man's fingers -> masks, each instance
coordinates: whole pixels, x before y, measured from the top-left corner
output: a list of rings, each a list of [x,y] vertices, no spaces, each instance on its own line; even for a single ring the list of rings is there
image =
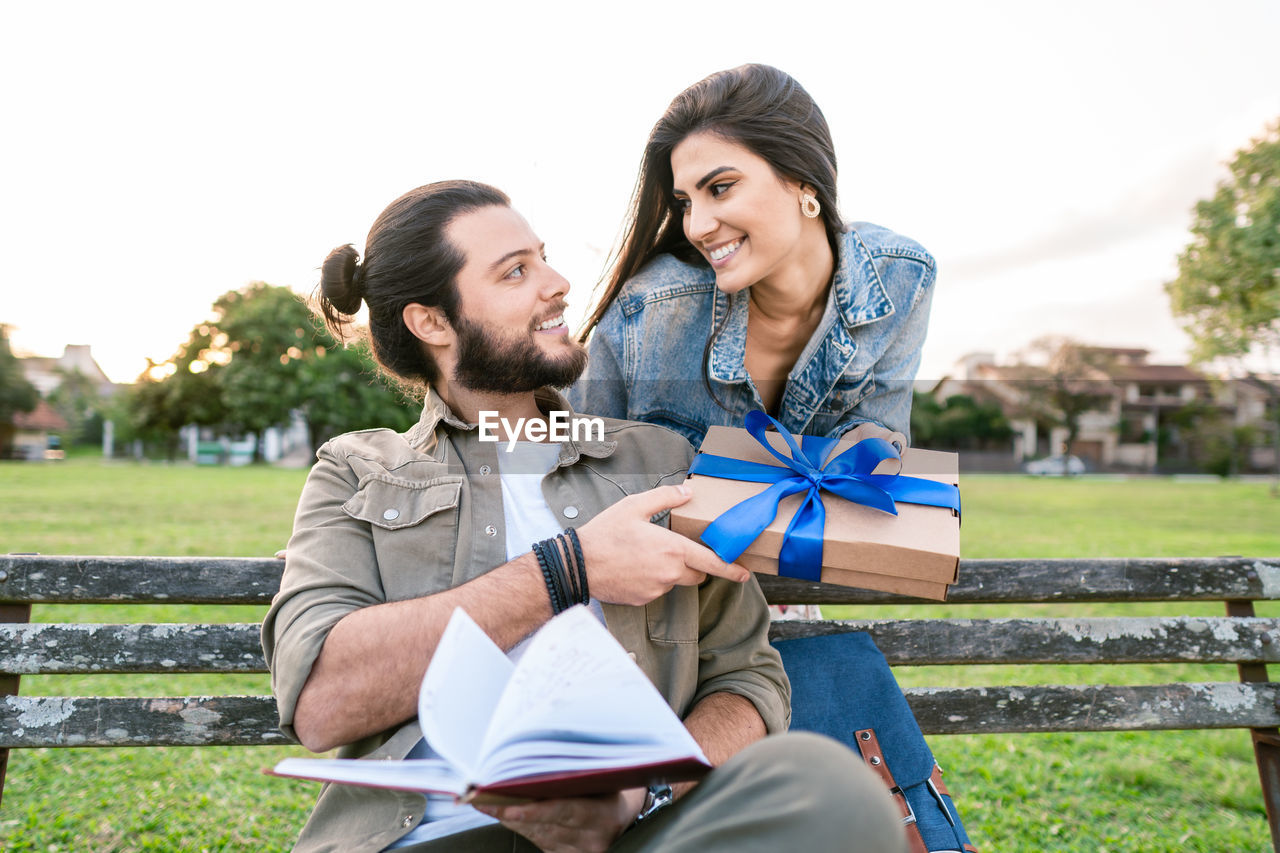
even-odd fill
[[[696,572],[713,575],[737,582],[744,582],[749,578],[750,574],[746,569],[735,563],[728,563],[722,560],[710,549],[692,540],[685,539],[684,554],[685,565],[690,569]],[[701,579],[695,582],[701,583]]]
[[[625,499],[629,506],[645,516],[650,517],[661,512],[686,503],[692,496],[692,488],[686,484],[660,486],[650,490],[632,495]]]
[[[579,798],[535,801],[508,806],[475,806],[481,811],[504,822],[572,826],[587,826],[595,815],[594,804],[590,799]]]

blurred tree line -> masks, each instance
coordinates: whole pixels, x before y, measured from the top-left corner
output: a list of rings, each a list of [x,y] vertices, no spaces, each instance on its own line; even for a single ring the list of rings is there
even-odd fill
[[[198,324],[169,360],[151,364],[121,401],[129,436],[162,448],[171,459],[179,455],[179,429],[190,424],[213,428],[217,433],[237,438],[288,425],[297,411],[304,419],[313,451],[336,433],[379,426],[404,431],[417,420],[421,404],[383,380],[363,342],[345,347],[338,343],[302,300],[287,288],[258,282],[223,295],[213,305],[212,320]],[[261,459],[261,440],[255,446],[255,460]]]
[[[964,394],[954,394],[940,402],[931,394],[916,391],[913,395],[913,404],[911,414],[911,437],[913,446],[954,450],[983,450],[1004,448],[1011,439],[1012,430],[998,403],[977,401],[974,397]]]

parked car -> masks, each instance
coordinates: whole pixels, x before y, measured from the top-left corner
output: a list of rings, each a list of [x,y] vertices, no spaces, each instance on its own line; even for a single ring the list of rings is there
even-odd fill
[[[1023,469],[1026,473],[1038,476],[1074,476],[1086,473],[1085,462],[1075,455],[1057,455],[1030,461],[1023,464]]]

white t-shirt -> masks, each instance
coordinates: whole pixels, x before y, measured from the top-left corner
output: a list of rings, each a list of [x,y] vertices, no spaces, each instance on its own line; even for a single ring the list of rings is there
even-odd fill
[[[505,444],[499,446],[498,459],[506,534],[507,559],[511,560],[531,550],[532,544],[559,534],[563,527],[547,504],[541,489],[542,480],[557,465],[560,449],[559,443],[517,442],[510,452]],[[443,837],[497,821],[467,805],[457,805],[449,795],[428,795],[423,821],[415,829],[387,848],[388,850]],[[432,758],[439,756],[421,739],[405,758]],[[512,661],[518,660],[528,641],[527,637],[507,652]],[[599,602],[592,598],[589,607],[603,623],[603,612]]]

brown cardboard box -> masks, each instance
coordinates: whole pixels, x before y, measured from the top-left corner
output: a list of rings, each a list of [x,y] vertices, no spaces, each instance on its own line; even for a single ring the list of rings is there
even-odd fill
[[[951,509],[897,502],[898,516],[855,504],[824,490],[823,496],[826,513],[822,582],[943,600],[949,584],[955,582],[959,556],[959,518]],[[690,502],[671,510],[671,529],[695,540],[711,522],[730,507],[767,489],[765,484],[694,475],[687,480],[694,493]],[[804,496],[799,494],[783,498],[776,518],[736,562],[754,572],[778,574],[778,555],[786,528]],[[700,447],[702,452],[781,466],[745,429],[711,427]],[[909,448],[903,453],[902,474],[958,485],[958,458],[956,454]],[[785,455],[791,455],[781,434],[769,432],[770,444]],[[846,451],[854,442],[840,440],[830,456]],[[891,459],[878,468],[876,473],[892,473],[895,466]]]

